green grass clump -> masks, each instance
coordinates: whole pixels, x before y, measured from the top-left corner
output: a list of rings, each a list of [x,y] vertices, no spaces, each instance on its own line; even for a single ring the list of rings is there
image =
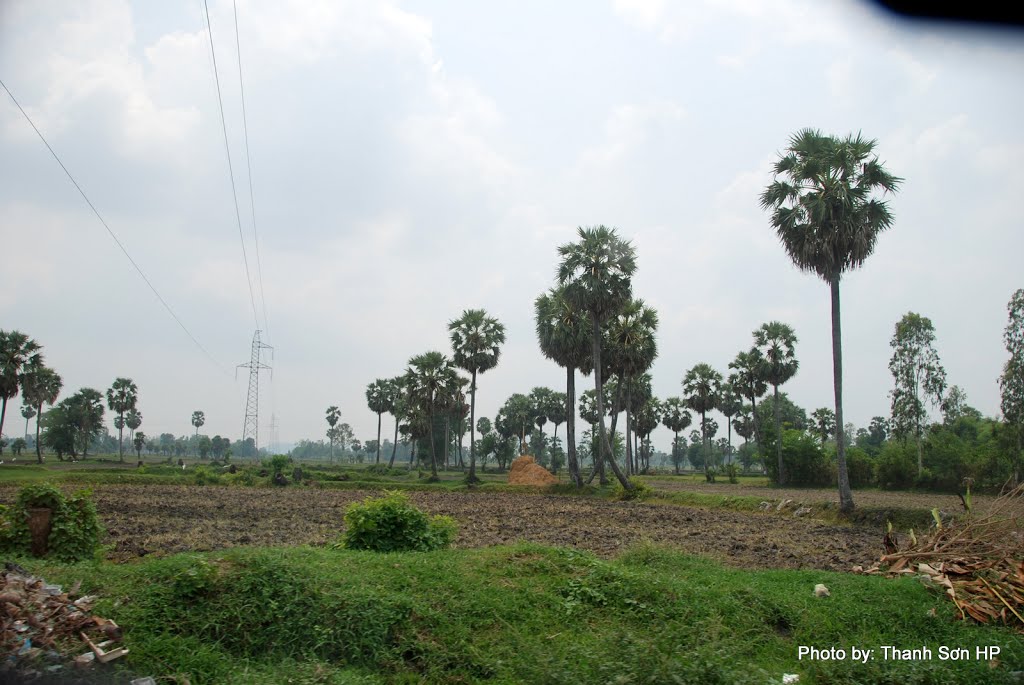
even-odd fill
[[[447,516],[429,516],[413,505],[405,494],[397,491],[386,491],[382,497],[370,497],[361,502],[351,504],[347,509],[344,518],[347,527],[338,546],[342,548],[383,552],[430,551],[448,547],[454,539],[457,529],[454,519]]]

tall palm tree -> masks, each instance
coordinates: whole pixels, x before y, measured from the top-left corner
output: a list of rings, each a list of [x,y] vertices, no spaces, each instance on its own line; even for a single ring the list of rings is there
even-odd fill
[[[337,406],[333,405],[326,410],[326,420],[329,425],[327,433],[330,442],[331,450],[331,464],[334,460],[334,445],[336,433],[334,429],[340,419],[341,415],[340,409]]]
[[[434,420],[438,404],[446,397],[453,394],[458,382],[458,377],[452,361],[440,352],[432,351],[410,358],[406,376],[406,382],[412,402],[419,408],[424,409],[429,418],[429,436],[431,452],[431,481],[438,481],[436,448],[434,434]]]
[[[479,482],[475,470],[475,404],[477,385],[477,375],[493,368],[497,365],[500,354],[500,347],[505,341],[505,328],[496,318],[489,316],[484,309],[464,310],[460,318],[450,322],[448,326],[455,365],[471,374],[470,391],[470,470],[466,479],[468,483]]]
[[[795,354],[796,335],[791,327],[777,320],[764,324],[754,332],[755,346],[760,358],[758,373],[762,380],[774,388],[774,408],[778,477],[778,485],[785,485],[789,482],[782,455],[781,405],[779,399],[779,387],[795,375],[799,366]]]
[[[565,415],[566,419],[567,458],[570,478],[578,488],[583,485],[576,448],[575,411],[576,396],[575,385],[575,371],[588,363],[592,352],[590,348],[591,325],[588,313],[576,308],[566,296],[565,286],[558,286],[539,296],[535,301],[536,330],[541,351],[545,356],[566,369]]]
[[[42,415],[42,408],[44,403],[52,406],[56,401],[62,387],[62,379],[57,373],[43,364],[41,356],[37,356],[24,367],[22,384],[24,400],[36,408],[36,445],[37,461],[43,464],[40,435],[40,426]]]
[[[634,456],[631,442],[633,406],[632,392],[635,378],[649,369],[657,356],[657,346],[655,336],[658,324],[658,316],[654,309],[645,305],[643,300],[629,300],[615,317],[610,320],[608,327],[608,336],[610,364],[621,377],[626,391],[625,403],[626,417],[626,428],[625,433],[627,470],[635,473],[637,469],[633,462]]]
[[[25,387],[23,381],[22,386],[23,405],[20,412],[23,418],[25,418],[25,424],[24,436],[27,441],[28,435],[28,426],[29,420],[37,414],[36,409],[27,402],[25,402]]]
[[[621,239],[614,230],[603,226],[578,229],[579,242],[561,245],[558,249],[562,259],[558,271],[558,284],[564,286],[567,299],[579,309],[590,313],[591,327],[592,364],[594,370],[596,399],[599,422],[599,448],[624,489],[630,491],[634,488],[615,462],[604,419],[601,349],[601,333],[603,324],[620,310],[631,298],[631,279],[636,270],[635,250],[629,241]]]
[[[878,198],[896,191],[902,180],[887,171],[873,152],[877,141],[864,139],[860,133],[841,139],[810,129],[804,129],[791,136],[789,147],[773,167],[773,181],[760,196],[762,208],[772,211],[771,222],[787,253],[799,269],[816,274],[830,286],[838,480],[841,513],[852,513],[854,506],[846,462],[842,402],[842,364],[840,298],[839,284],[843,274],[861,266],[873,252],[880,233],[891,226],[893,219],[886,202]]]
[[[0,436],[3,436],[3,428],[8,400],[16,396],[22,383],[22,375],[26,366],[33,363],[42,364],[42,358],[38,351],[42,348],[38,343],[24,334],[16,330],[8,331],[0,330]]]
[[[399,430],[400,423],[405,417],[408,406],[407,396],[403,381],[403,377],[401,376],[387,380],[387,390],[391,408],[389,411],[395,418],[395,428],[392,451],[388,466],[389,468],[393,467],[397,451]]]
[[[767,385],[759,374],[759,366],[761,362],[758,350],[754,348],[747,352],[739,352],[734,360],[728,366],[735,371],[729,375],[728,382],[736,391],[751,402],[750,410],[755,441],[759,454],[762,448],[760,429],[757,418],[757,398],[762,397],[767,391]]]
[[[117,378],[106,392],[107,404],[109,409],[118,414],[119,448],[119,459],[123,462],[123,441],[124,413],[136,406],[138,395],[138,388],[132,380],[127,378]]]
[[[382,413],[393,411],[393,394],[390,388],[390,381],[386,379],[378,379],[368,385],[366,391],[366,396],[368,408],[378,416],[378,426],[376,456],[375,463],[380,464],[380,444],[382,420]]]
[[[678,397],[670,397],[664,401],[662,409],[662,424],[674,433],[673,450],[673,456],[675,456],[675,450],[679,449],[678,443],[679,433],[683,431],[692,424],[692,417],[686,409],[685,401]],[[679,462],[673,459],[676,473],[679,474]]]
[[[193,412],[191,419],[191,423],[195,428],[195,437],[196,443],[198,446],[198,432],[199,428],[205,424],[205,413],[198,410]]]
[[[689,408],[701,415],[701,433],[704,456],[704,467],[706,479],[710,480],[708,465],[710,460],[709,456],[707,412],[718,408],[720,401],[720,388],[722,381],[722,375],[706,363],[700,363],[691,368],[682,380],[684,400]]]
[[[722,399],[718,410],[725,416],[728,429],[727,434],[728,455],[730,456],[729,463],[731,463],[732,448],[731,442],[732,422],[732,417],[743,409],[742,401],[736,389],[729,382],[722,383],[721,392]]]
[[[125,414],[124,421],[125,425],[130,429],[130,442],[134,443],[134,438],[135,432],[141,425],[143,417],[137,408],[132,408]]]

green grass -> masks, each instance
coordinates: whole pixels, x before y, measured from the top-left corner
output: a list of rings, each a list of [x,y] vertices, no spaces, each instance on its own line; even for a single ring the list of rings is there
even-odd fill
[[[956,622],[951,604],[913,578],[890,579],[815,571],[742,571],[653,546],[640,546],[611,562],[572,550],[525,544],[485,549],[386,554],[309,548],[255,548],[153,559],[123,566],[98,562],[63,567],[36,560],[18,561],[52,582],[83,580],[82,591],[102,596],[94,612],[118,620],[131,653],[122,665],[138,674],[188,674],[191,683],[470,683],[779,683],[783,673],[801,673],[801,683],[1009,683],[1010,671],[1024,669],[1024,639],[1006,630]],[[999,644],[1001,665],[993,670],[984,662],[819,662],[797,661],[798,645],[861,647],[879,650],[880,645],[969,647]],[[815,598],[814,584],[826,583],[832,597]]]

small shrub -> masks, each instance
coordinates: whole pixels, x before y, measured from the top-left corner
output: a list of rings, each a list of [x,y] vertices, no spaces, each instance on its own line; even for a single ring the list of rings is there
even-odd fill
[[[20,490],[15,505],[0,510],[0,551],[29,554],[31,550],[31,537],[28,527],[29,510],[35,508],[49,508],[52,512],[51,529],[48,541],[48,555],[66,562],[75,562],[93,557],[98,549],[102,528],[89,490],[81,490],[66,498],[55,486],[43,483],[25,486]]]
[[[363,501],[351,504],[346,510],[345,519],[347,529],[335,547],[383,552],[402,551],[429,551],[448,547],[454,539],[457,529],[454,519],[446,516],[429,516],[413,505],[405,494],[395,491],[386,491],[383,497],[370,497]]]
[[[731,463],[724,467],[724,472],[727,477],[730,484],[738,484],[738,480],[739,470],[735,463]]]
[[[194,484],[199,485],[216,485],[221,484],[222,478],[220,474],[212,470],[204,464],[195,468],[192,476]]]
[[[615,497],[616,499],[625,501],[646,499],[654,494],[654,490],[644,482],[634,479],[628,479],[632,486],[632,490],[627,490],[620,484],[616,484]]]

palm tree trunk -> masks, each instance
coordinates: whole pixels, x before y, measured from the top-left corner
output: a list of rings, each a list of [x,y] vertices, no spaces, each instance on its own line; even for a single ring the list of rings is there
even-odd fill
[[[757,414],[756,397],[752,394],[750,397],[752,404],[752,410],[751,414],[754,430],[755,442],[757,449],[758,455],[763,457],[763,443]]]
[[[854,504],[850,487],[846,458],[842,408],[842,363],[839,277],[835,276],[830,283],[831,293],[832,333],[836,427],[838,483],[840,502],[840,512],[844,514],[852,513],[854,509]]]
[[[429,433],[431,454],[431,480],[437,480],[436,449],[434,438],[434,409],[433,402],[431,402],[429,415],[430,421]]]
[[[445,416],[445,427],[444,450],[445,451],[444,468],[447,471],[450,467],[451,456],[450,443],[450,416]]]
[[[3,433],[3,427],[6,411],[7,401],[8,401],[7,397],[2,397],[2,405],[0,405],[0,435],[4,434]]]
[[[774,413],[776,434],[778,481],[778,485],[786,485],[788,480],[782,455],[781,409],[779,401],[779,394],[778,385],[774,385]]]
[[[707,437],[706,422],[706,412],[702,411],[701,414],[701,422],[702,446],[704,457],[704,470],[706,481],[710,481],[709,472],[709,442]]]
[[[395,460],[397,449],[398,443],[399,421],[397,414],[395,416],[395,428],[393,446],[392,454],[388,466],[390,468],[392,468]]]
[[[677,450],[679,450],[679,446],[678,442],[679,432],[674,430],[673,453],[673,463],[676,475],[679,475],[680,473],[679,465],[680,461],[678,458]]]
[[[631,387],[628,374],[622,378],[626,385],[626,424],[625,429],[626,457],[626,471],[627,475],[635,474],[633,460],[633,456],[635,452],[632,442],[631,425]]]
[[[728,454],[727,463],[730,464],[732,463],[732,456],[731,433],[731,417],[726,417],[727,424],[728,442]]]
[[[582,486],[581,476],[577,459],[575,436],[575,369],[569,365],[567,369],[566,417],[567,429],[567,459],[569,467],[571,480],[577,488]]]
[[[42,410],[42,403],[41,401],[37,409],[36,418],[36,439],[35,443],[38,463],[42,464],[43,462],[40,440],[40,422]]]
[[[380,461],[381,439],[382,411],[378,415],[378,425],[377,442],[376,459],[375,463],[379,466]]]
[[[29,438],[28,427],[29,421],[31,417],[26,417],[25,421],[25,425],[24,436],[27,441],[28,436]]]
[[[605,456],[617,479],[626,491],[631,491],[634,487],[623,474],[615,461],[604,420],[603,391],[601,372],[601,363],[600,326],[595,313],[590,313],[592,328],[592,355],[595,379],[596,402],[599,422],[600,436],[599,449],[605,450]]]
[[[471,417],[469,429],[470,431],[470,469],[467,478],[467,483],[471,484],[478,482],[475,469],[475,399],[476,385],[477,369],[473,368],[470,391],[471,395]]]

